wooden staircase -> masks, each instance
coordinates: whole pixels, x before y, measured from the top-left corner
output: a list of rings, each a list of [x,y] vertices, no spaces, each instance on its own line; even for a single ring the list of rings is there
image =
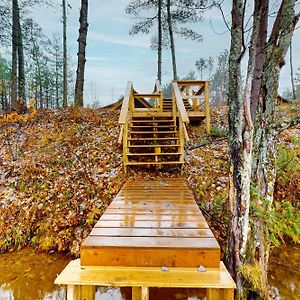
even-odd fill
[[[164,98],[163,101],[163,110],[166,111],[172,111],[172,106],[173,102],[172,98]],[[192,107],[188,99],[183,99],[184,106],[186,110],[187,111],[191,111],[192,109]]]
[[[129,125],[126,156],[127,156],[127,165],[152,165],[175,164],[183,164],[183,148],[179,140],[180,136],[178,128],[176,124],[176,119],[171,116],[161,116],[158,114],[151,116],[139,116],[139,114],[133,114]]]
[[[187,132],[185,126],[189,121],[185,108],[183,100],[179,97],[178,101],[176,98],[164,100],[163,98],[159,82],[157,80],[153,93],[147,94],[140,94],[135,91],[131,82],[128,83],[121,110],[119,121],[121,128],[119,143],[123,142],[123,160],[126,171],[127,166],[148,165],[160,166],[165,165],[175,165],[182,166],[184,162],[184,144],[188,139]],[[137,108],[134,104],[134,99],[141,99],[141,98],[150,100],[156,104],[151,108]]]
[[[206,116],[207,126],[207,131],[209,134],[210,128],[208,88],[208,82],[204,81],[172,81],[172,98],[163,98],[162,91],[158,80],[152,93],[139,93],[134,90],[132,82],[128,82],[127,88],[123,101],[119,119],[119,123],[121,127],[119,139],[119,143],[123,143],[123,160],[126,171],[127,166],[144,165],[152,165],[156,166],[167,165],[177,165],[182,167],[184,162],[184,146],[189,140],[186,127],[191,118],[202,118]],[[151,107],[140,107],[136,106],[136,100],[152,103]],[[206,112],[197,110],[204,105]],[[205,97],[200,95],[205,91]]]

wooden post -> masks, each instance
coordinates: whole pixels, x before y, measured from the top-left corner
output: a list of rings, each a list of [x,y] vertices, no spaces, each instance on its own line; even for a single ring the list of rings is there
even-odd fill
[[[229,288],[227,289],[215,289],[210,288],[206,290],[208,291],[207,292],[206,299],[209,300],[234,300],[234,290]]]
[[[210,117],[210,111],[209,94],[209,85],[207,81],[205,83],[205,94],[206,110],[206,117],[207,133],[209,134],[211,130]]]
[[[149,300],[149,289],[146,287],[132,287],[132,300]]]
[[[193,111],[198,111],[198,99],[194,98],[193,97],[193,101],[192,99],[193,103],[192,105]]]
[[[67,288],[67,300],[94,300],[95,298],[95,287],[93,286],[88,286],[72,285],[68,285]]]
[[[127,170],[128,155],[127,157],[128,147],[128,121],[126,118],[126,121],[124,125],[123,132],[123,160],[125,175]]]

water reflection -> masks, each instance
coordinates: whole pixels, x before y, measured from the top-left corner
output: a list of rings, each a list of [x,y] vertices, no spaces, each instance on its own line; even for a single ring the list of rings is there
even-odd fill
[[[278,299],[289,300],[300,300],[300,245],[287,245],[280,248],[274,249],[270,258],[269,273],[269,282],[273,288],[273,292]]]
[[[20,251],[2,254],[0,256],[0,299],[3,300],[51,300],[57,300],[64,299],[64,290],[53,283],[56,276],[68,263],[71,259],[70,256],[59,254],[52,254],[52,255],[41,253],[36,254],[34,250],[30,248],[27,248]]]

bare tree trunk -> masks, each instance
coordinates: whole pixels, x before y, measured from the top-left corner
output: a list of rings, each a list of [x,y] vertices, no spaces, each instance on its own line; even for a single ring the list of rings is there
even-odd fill
[[[289,48],[294,30],[299,19],[300,14],[295,15],[295,0],[283,0],[275,21],[273,27],[271,35],[268,42],[268,46],[265,61],[263,68],[259,104],[256,123],[254,141],[259,143],[259,147],[256,147],[253,155],[255,156],[252,171],[252,180],[260,198],[255,204],[258,209],[262,211],[263,215],[267,215],[273,204],[273,195],[276,176],[276,171],[274,165],[276,161],[275,134],[276,135],[274,124],[276,122],[275,117],[275,100],[278,93],[279,77],[281,68],[284,64],[284,59]],[[270,248],[269,233],[262,217],[258,216],[256,219],[256,227],[253,234],[255,247],[253,253],[263,270],[262,281],[267,282],[268,261]]]
[[[294,81],[293,66],[293,62],[292,45],[292,41],[291,39],[290,48],[290,70],[291,82],[292,86],[293,100],[296,100],[296,96],[295,85]]]
[[[55,91],[56,107],[58,110],[59,106],[59,81],[58,76],[59,72],[58,68],[59,70],[58,61],[58,53],[56,53],[55,56]]]
[[[170,44],[172,60],[173,78],[174,80],[178,80],[177,73],[176,59],[175,48],[174,38],[172,22],[171,7],[171,0],[167,0],[167,16],[168,28],[169,32]]]
[[[242,87],[241,64],[243,37],[243,0],[233,0],[232,9],[231,45],[229,59],[229,81],[228,100],[229,110],[228,114],[229,124],[229,138],[230,160],[230,186],[229,197],[230,219],[230,223],[228,247],[228,267],[230,272],[237,283],[237,288],[240,292],[242,289],[242,282],[238,272],[242,263],[239,255],[240,251],[241,232],[239,226],[239,212],[241,201],[241,188],[242,190],[240,179],[242,176],[241,172],[242,160],[242,133],[243,127],[241,122],[243,115],[243,109],[241,91]]]
[[[85,54],[86,43],[88,27],[88,0],[81,0],[81,6],[79,22],[80,22],[79,36],[78,41],[79,46],[78,55],[77,74],[75,88],[75,96],[74,103],[76,107],[83,107],[83,100],[84,78],[84,72],[86,59]]]
[[[17,109],[18,88],[17,83],[17,66],[18,46],[18,17],[17,13],[18,9],[18,2],[17,0],[13,0],[12,3],[12,72],[11,93],[11,105],[12,109]]]
[[[272,206],[274,185],[276,175],[275,166],[276,155],[274,138],[275,138],[275,100],[278,90],[279,74],[284,62],[284,58],[288,50],[293,32],[300,16],[294,14],[295,0],[283,0],[274,23],[271,35],[267,43],[269,0],[255,0],[252,29],[249,52],[248,68],[243,97],[241,97],[241,67],[240,60],[244,53],[243,48],[243,29],[244,15],[243,11],[246,1],[240,0],[234,0],[232,13],[231,47],[229,61],[229,133],[230,159],[230,191],[229,196],[230,214],[230,234],[228,248],[228,263],[230,271],[237,282],[237,299],[246,299],[249,291],[246,286],[262,298],[267,298],[267,273],[270,244],[267,224],[264,220]],[[259,268],[260,272],[256,275],[255,280],[260,283],[254,287],[250,277],[244,277],[244,271],[254,267]],[[249,223],[250,193],[250,181],[257,196],[251,198],[253,213],[259,212]]]
[[[162,75],[162,19],[162,0],[158,0],[158,70],[157,77],[160,83],[161,83]]]
[[[17,36],[18,45],[18,92],[20,103],[23,107],[19,107],[23,112],[25,109],[26,98],[25,93],[25,74],[24,59],[23,40],[22,31],[21,27],[20,20],[19,6],[17,6],[17,10],[18,30],[18,38]]]
[[[68,96],[68,92],[67,73],[67,43],[66,28],[67,24],[66,9],[66,0],[62,0],[63,16],[63,107],[66,108],[68,104],[67,98]]]

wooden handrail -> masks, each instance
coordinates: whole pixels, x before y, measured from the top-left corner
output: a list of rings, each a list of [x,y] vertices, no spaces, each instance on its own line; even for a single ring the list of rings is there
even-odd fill
[[[132,92],[133,92],[133,85],[131,81],[129,81],[127,85],[126,91],[123,100],[121,110],[118,123],[121,125],[123,125],[125,124],[127,120],[127,116],[129,108],[129,104]]]
[[[183,131],[185,139],[187,142],[188,144],[190,140],[188,134],[185,123],[183,123]]]
[[[144,93],[142,94],[135,94],[134,97],[137,98],[160,98],[160,94],[156,93]]]
[[[172,82],[172,86],[175,98],[175,102],[178,110],[183,122],[185,123],[189,123],[189,118],[186,110],[184,104],[179,88],[177,82]]]

